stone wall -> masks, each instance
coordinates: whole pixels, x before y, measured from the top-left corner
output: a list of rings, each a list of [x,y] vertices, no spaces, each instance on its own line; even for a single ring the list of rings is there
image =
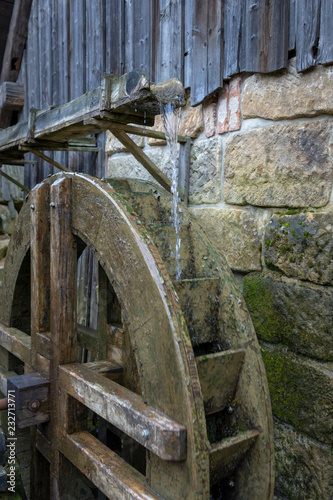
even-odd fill
[[[332,330],[333,308],[333,133],[333,67],[320,66],[303,74],[296,74],[295,60],[291,60],[287,71],[272,75],[237,76],[224,86],[220,93],[202,106],[191,108],[189,104],[183,112],[180,133],[190,135],[194,138],[191,153],[190,188],[189,198],[191,210],[204,225],[234,272],[248,305],[262,348],[276,422],[276,498],[292,500],[328,500],[333,498],[332,426],[333,422],[333,335]],[[133,157],[109,134],[107,144],[109,177],[128,177],[151,178]],[[168,153],[162,141],[140,138],[137,143],[169,177]],[[156,128],[161,130],[161,122],[157,120]]]

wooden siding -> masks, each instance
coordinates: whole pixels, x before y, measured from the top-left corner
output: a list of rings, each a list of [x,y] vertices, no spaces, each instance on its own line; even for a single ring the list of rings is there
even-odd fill
[[[18,81],[24,84],[26,91],[26,101],[21,116],[26,117],[29,109],[62,104],[98,86],[103,73],[123,74],[134,69],[143,68],[152,81],[159,82],[175,76],[182,80],[186,88],[191,88],[191,104],[196,105],[221,88],[224,80],[238,73],[268,73],[286,67],[288,56],[296,54],[298,71],[303,71],[315,65],[333,62],[333,9],[331,0],[211,0],[207,2],[196,0],[33,0],[29,24],[27,45]],[[70,168],[101,176],[104,172],[104,134],[97,136],[97,144],[102,153],[70,153],[58,152],[50,154],[60,163],[69,164]],[[38,159],[36,167],[26,168],[30,187],[52,172],[52,168]]]

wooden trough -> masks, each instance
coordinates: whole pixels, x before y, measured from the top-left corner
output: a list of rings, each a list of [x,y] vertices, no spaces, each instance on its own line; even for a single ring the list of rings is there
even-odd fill
[[[10,244],[3,276],[0,318],[1,359],[0,390],[5,394],[8,386],[17,395],[16,423],[18,427],[32,426],[31,498],[35,500],[85,498],[182,500],[220,498],[249,500],[273,498],[273,450],[272,417],[265,373],[256,336],[245,303],[234,283],[232,274],[186,207],[182,207],[181,240],[181,277],[176,281],[176,267],[172,252],[175,246],[175,234],[170,220],[172,201],[168,191],[152,184],[131,180],[101,180],[70,172],[53,175],[33,189],[22,209]],[[92,329],[77,323],[77,261],[87,246],[98,261],[98,328]],[[24,149],[20,138],[10,145],[15,157]],[[89,352],[90,361],[82,364],[81,350]],[[60,140],[66,133],[50,131]],[[97,125],[84,119],[79,126]],[[9,151],[2,142],[4,155]]]

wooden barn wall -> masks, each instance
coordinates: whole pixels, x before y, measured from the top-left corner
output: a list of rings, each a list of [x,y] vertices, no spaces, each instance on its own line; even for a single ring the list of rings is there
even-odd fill
[[[33,0],[27,44],[19,79],[26,86],[26,103],[21,116],[26,117],[29,109],[62,104],[99,85],[103,73],[121,74],[142,67],[152,81],[161,81],[177,75],[184,83],[185,87],[191,87],[191,104],[196,105],[221,87],[224,79],[241,72],[253,72],[268,73],[286,67],[289,54],[296,54],[298,72],[320,63],[333,63],[333,0],[199,0]],[[96,139],[101,153],[52,153],[56,160],[78,170],[99,176],[103,175],[105,162],[104,153],[104,135],[100,134]],[[31,187],[51,172],[53,168],[39,160],[36,165],[27,169],[27,182]]]

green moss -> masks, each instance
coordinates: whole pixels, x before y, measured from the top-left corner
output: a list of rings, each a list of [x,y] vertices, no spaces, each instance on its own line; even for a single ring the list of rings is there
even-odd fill
[[[258,276],[252,275],[244,277],[243,284],[243,294],[248,306],[258,336],[266,341],[277,342],[281,340],[281,333],[283,326],[280,321],[279,317],[274,309],[272,292],[265,281],[265,280]]]

